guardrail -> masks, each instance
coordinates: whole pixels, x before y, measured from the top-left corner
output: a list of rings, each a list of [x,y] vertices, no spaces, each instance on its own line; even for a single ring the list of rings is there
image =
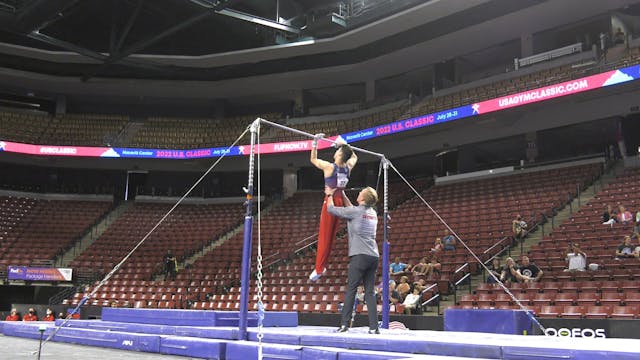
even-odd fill
[[[524,58],[514,58],[514,64],[516,71],[521,67],[532,65],[539,62],[546,61],[556,58],[580,52],[582,52],[582,48],[583,44],[580,42],[571,45],[549,51],[537,54]]]

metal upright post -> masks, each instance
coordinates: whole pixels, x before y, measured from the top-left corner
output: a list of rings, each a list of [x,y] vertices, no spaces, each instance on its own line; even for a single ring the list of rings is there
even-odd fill
[[[387,159],[383,157],[381,160],[383,163],[383,192],[384,190],[383,199],[383,245],[382,268],[383,275],[382,294],[382,328],[388,329],[389,325],[389,278],[390,280],[389,271],[389,253],[388,230],[388,163]]]
[[[243,252],[241,270],[241,291],[239,315],[239,340],[247,340],[248,309],[250,274],[252,241],[252,227],[253,221],[252,210],[253,200],[254,178],[254,166],[255,148],[256,134],[258,130],[260,120],[258,119],[252,123],[250,128],[251,136],[251,148],[250,150],[248,180],[246,192],[246,208],[244,230],[244,235]]]

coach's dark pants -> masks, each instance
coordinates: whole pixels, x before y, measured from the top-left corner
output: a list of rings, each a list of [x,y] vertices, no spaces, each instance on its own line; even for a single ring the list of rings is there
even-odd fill
[[[342,321],[341,325],[348,326],[351,318],[354,304],[357,287],[362,283],[364,284],[365,296],[365,301],[367,305],[369,324],[370,329],[378,329],[377,305],[374,288],[375,288],[375,274],[378,263],[378,257],[367,255],[355,255],[350,258],[348,270],[348,279],[347,290],[342,311]]]

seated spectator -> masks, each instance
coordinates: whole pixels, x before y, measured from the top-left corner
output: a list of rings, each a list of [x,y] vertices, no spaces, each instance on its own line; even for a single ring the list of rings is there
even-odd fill
[[[433,253],[437,253],[441,252],[444,248],[444,246],[441,238],[438,237],[435,239],[434,246],[430,251]]]
[[[421,278],[414,282],[413,284],[414,288],[415,286],[419,286],[421,288],[425,288],[426,284],[426,282],[425,280]]]
[[[494,257],[491,265],[489,268],[489,273],[490,273],[487,277],[486,282],[489,283],[497,283],[496,279],[500,279],[502,270],[502,266],[500,264],[500,260],[498,257]],[[491,274],[493,275],[495,276],[491,276]]]
[[[437,255],[433,254],[427,268],[427,272],[425,274],[428,280],[435,280],[439,277],[442,265],[439,261]]]
[[[604,225],[608,225],[612,226],[616,222],[616,218],[615,213],[611,205],[608,205],[604,212],[602,216],[602,224]]]
[[[396,286],[395,282],[389,284],[389,303],[395,305],[401,302],[401,296],[397,290],[396,291]]]
[[[28,312],[25,316],[24,314],[22,321],[38,321],[38,318],[36,313],[34,309],[33,308],[29,308]]]
[[[51,309],[49,308],[46,309],[46,315],[40,320],[45,321],[55,321],[55,317]]]
[[[513,235],[516,240],[522,240],[524,237],[526,233],[527,224],[524,220],[523,222],[521,215],[517,213],[516,219],[512,221],[512,229]]]
[[[640,234],[640,207],[635,215],[635,220],[634,233],[636,234]]]
[[[615,45],[624,44],[625,42],[625,35],[621,28],[618,28],[613,37],[614,43]]]
[[[448,229],[444,229],[444,236],[442,237],[443,249],[447,251],[451,251],[455,250],[456,242],[456,238],[452,235],[450,233]]]
[[[365,302],[364,291],[364,287],[365,286],[361,285],[357,287],[355,298],[356,298],[355,305],[353,306],[357,306],[357,304],[364,304]]]
[[[17,309],[13,308],[12,308],[10,313],[5,319],[5,321],[20,321],[20,317],[17,311]]]
[[[518,282],[523,280],[522,275],[519,273],[514,260],[510,257],[508,257],[505,262],[505,264],[502,269],[500,279],[503,282],[507,285],[509,285],[514,282]]]
[[[565,258],[568,264],[568,268],[563,271],[573,272],[574,271],[586,271],[587,255],[580,249],[579,244],[575,243],[569,245],[568,253]]]
[[[619,223],[627,224],[633,221],[633,216],[624,206],[620,205],[619,207],[618,220]]]
[[[411,270],[414,276],[422,275],[426,275],[428,264],[427,258],[423,257],[418,264],[414,265]]]
[[[409,281],[407,276],[402,276],[399,283],[396,287],[396,291],[400,294],[400,299],[404,299],[405,298],[407,294],[409,294],[411,288],[409,282]]]
[[[402,304],[404,308],[404,313],[407,314],[411,314],[413,310],[417,308],[419,304],[419,302],[421,298],[420,293],[421,295],[421,287],[415,285],[411,293],[407,294]]]
[[[543,271],[536,266],[535,264],[530,262],[529,256],[522,256],[522,265],[519,266],[517,271],[521,275],[522,279],[521,281],[528,282],[538,282],[543,275]]]
[[[638,258],[640,259],[640,234],[637,234],[635,235],[638,243],[639,244],[635,247],[633,255]]]
[[[62,312],[61,311],[58,315],[58,319],[66,319],[66,315]]]
[[[390,264],[390,271],[389,271],[391,275],[399,275],[404,274],[404,273],[408,266],[408,264],[402,263],[399,256],[396,256],[394,263]]]
[[[623,243],[619,245],[616,251],[616,259],[633,257],[634,250],[635,250],[632,244],[631,245],[631,240],[630,236],[625,236]]]

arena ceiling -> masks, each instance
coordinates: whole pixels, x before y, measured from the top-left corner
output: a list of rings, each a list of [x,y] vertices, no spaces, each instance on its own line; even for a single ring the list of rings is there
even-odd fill
[[[417,78],[428,84],[432,65],[455,57],[469,66],[482,68],[490,64],[509,62],[520,49],[520,35],[549,31],[573,23],[605,16],[609,11],[640,3],[636,0],[585,1],[581,0],[345,0],[339,1],[287,0],[0,0],[0,92],[52,96],[59,94],[77,98],[128,102],[133,98],[159,102],[181,99],[192,101],[232,100],[240,103],[290,100],[296,91],[312,89],[341,97],[340,88],[359,96],[363,83],[374,79],[381,88],[389,87],[391,94]],[[564,39],[554,35],[562,45],[575,40],[574,34],[567,33]]]
[[[334,1],[300,0],[111,0],[0,0],[0,43],[7,45],[1,50],[4,64],[16,69],[66,76],[80,76],[85,80],[95,77],[216,80],[348,64],[388,53],[437,36],[547,1],[543,0],[469,0],[465,1],[383,0]],[[246,51],[289,48],[338,37],[413,9],[430,13],[433,17],[424,17],[424,21],[406,26],[394,25],[397,30],[375,31],[335,47],[311,51],[292,51],[270,56]],[[81,55],[85,60],[59,61],[36,55],[43,52],[65,51]],[[222,61],[220,54],[236,54]]]

